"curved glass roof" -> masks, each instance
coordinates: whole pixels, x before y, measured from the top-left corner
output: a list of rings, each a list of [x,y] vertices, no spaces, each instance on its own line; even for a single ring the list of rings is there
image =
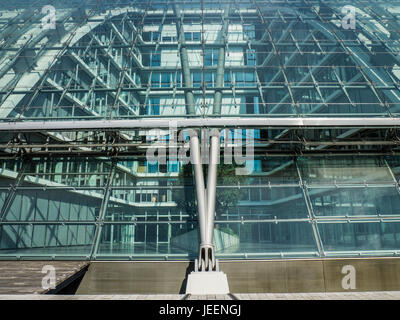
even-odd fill
[[[25,0],[9,2],[3,1],[0,13],[0,117],[3,121],[26,120],[117,119],[203,117],[397,117],[400,109],[400,19],[400,4],[396,1],[241,1],[92,1],[61,1],[48,8],[42,0],[28,7]]]

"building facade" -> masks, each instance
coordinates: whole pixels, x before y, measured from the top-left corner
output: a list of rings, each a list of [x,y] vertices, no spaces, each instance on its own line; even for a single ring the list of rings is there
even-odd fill
[[[215,220],[212,228],[215,253],[218,259],[245,259],[368,256],[400,256],[400,161],[398,128],[400,121],[400,5],[396,0],[215,0],[169,0],[59,1],[30,3],[14,0],[0,3],[0,259],[185,260],[197,257],[199,248],[199,202],[191,160],[191,129],[200,136],[202,159],[207,162],[209,129],[218,130],[221,155],[216,176]]]

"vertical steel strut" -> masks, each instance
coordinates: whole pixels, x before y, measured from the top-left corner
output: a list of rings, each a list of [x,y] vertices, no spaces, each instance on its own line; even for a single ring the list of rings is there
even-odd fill
[[[178,44],[179,51],[181,64],[183,82],[185,89],[185,98],[186,114],[193,115],[195,114],[195,108],[194,97],[192,89],[192,85],[188,54],[187,48],[185,46],[185,41],[183,25],[183,18],[181,14],[180,9],[176,1],[175,0],[173,8],[176,16],[176,24]]]
[[[210,154],[209,152],[210,161],[208,169],[207,192],[205,188],[200,146],[198,133],[195,131],[190,132],[190,151],[192,163],[194,171],[198,211],[198,215],[200,232],[199,254],[198,267],[198,271],[213,271],[218,269],[213,243],[214,221],[215,212],[216,190],[217,170],[219,161],[220,137],[218,130],[214,129],[211,134]],[[194,94],[193,95],[188,53],[185,44],[185,40],[183,26],[183,19],[178,4],[174,0],[174,10],[176,17],[176,25],[183,80],[185,91],[186,114],[191,115],[195,114]],[[224,24],[222,32],[223,36],[222,48],[220,48],[219,55],[217,78],[217,85],[223,87],[224,75],[226,34],[228,29],[228,23],[229,5],[223,16]],[[222,91],[215,94],[214,113],[220,114],[222,95]]]
[[[193,131],[190,138],[190,148],[191,158],[194,170],[196,191],[198,208],[198,214],[200,233],[199,255],[198,264],[198,271],[214,271],[218,269],[217,262],[215,258],[215,252],[213,244],[214,223],[216,194],[217,170],[219,162],[220,146],[220,135],[217,129],[211,130],[210,155],[210,159],[208,168],[207,187],[207,191],[205,187],[201,156],[199,138],[197,132]]]
[[[214,99],[214,103],[213,114],[221,114],[222,100],[222,91],[221,89],[224,85],[225,65],[225,60],[226,48],[228,40],[228,35],[229,20],[228,20],[230,9],[230,4],[225,9],[222,18],[223,23],[221,31],[221,42],[218,55],[218,60],[216,76],[216,87],[220,89],[215,89]]]

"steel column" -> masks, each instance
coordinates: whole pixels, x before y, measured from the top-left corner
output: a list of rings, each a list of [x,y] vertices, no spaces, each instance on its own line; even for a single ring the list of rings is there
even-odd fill
[[[213,244],[214,224],[215,211],[216,197],[217,173],[218,166],[219,162],[220,150],[220,135],[217,129],[213,129],[211,133],[210,153],[210,159],[208,168],[207,189],[207,213],[206,236],[207,242]],[[216,266],[215,252],[213,245],[209,250],[211,251],[210,255],[211,261],[209,261],[209,269],[214,270]]]
[[[225,63],[225,49],[227,41],[228,23],[228,19],[230,8],[229,4],[224,12],[223,19],[223,26],[221,30],[221,46],[219,49],[218,58],[218,62],[216,76],[216,87],[221,89],[224,85]],[[214,103],[213,114],[221,114],[222,94],[222,90],[216,88],[214,98]]]
[[[197,132],[193,131],[190,138],[190,149],[191,159],[194,170],[196,191],[197,198],[198,212],[198,216],[200,232],[200,247],[204,245],[210,245],[210,243],[207,243],[206,234],[206,223],[207,217],[206,208],[207,210],[206,201],[206,195],[204,181],[203,170],[201,160],[200,148],[199,139]]]
[[[188,53],[185,44],[184,32],[182,22],[183,19],[181,15],[179,7],[175,1],[174,7],[174,11],[176,16],[176,22],[177,36],[179,44],[179,51],[181,63],[182,74],[183,82],[185,89],[185,95],[186,113],[191,115],[195,115],[195,111],[194,96],[192,90],[188,89],[192,87],[191,75],[190,70],[189,64]]]

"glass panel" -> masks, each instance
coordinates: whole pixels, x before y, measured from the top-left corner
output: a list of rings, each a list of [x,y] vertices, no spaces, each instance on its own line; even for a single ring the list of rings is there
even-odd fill
[[[217,219],[225,220],[232,219],[256,219],[265,220],[293,218],[308,218],[308,213],[302,189],[298,187],[263,187],[259,188],[252,186],[253,187],[229,188],[218,188],[216,209]],[[231,197],[236,198],[237,196],[240,200],[240,208],[224,206],[224,203]]]
[[[253,254],[262,257],[274,256],[283,253],[290,256],[298,254],[315,255],[317,249],[313,235],[311,224],[307,222],[281,222],[279,223],[232,223],[228,224],[220,223],[216,224],[216,231],[214,232],[217,257],[231,256],[247,254]]]
[[[332,187],[307,189],[310,197],[313,208],[314,214],[318,216],[352,216],[375,215],[400,215],[400,196],[398,190],[394,187],[375,187],[369,186],[367,187],[343,188]]]
[[[239,2],[238,7],[245,13],[239,20],[232,11],[229,15],[229,29],[226,36],[226,64],[224,93],[242,100],[245,95],[260,94],[267,105],[265,112],[270,115],[341,116],[386,117],[399,114],[399,68],[396,54],[399,50],[397,23],[398,6],[394,1],[374,3],[349,1],[348,5],[355,4],[359,12],[356,31],[342,28],[342,5],[332,1],[325,1],[322,10],[313,2],[304,3],[299,0],[284,2],[274,0],[270,2],[262,1],[256,5],[251,1]],[[25,33],[13,33],[10,40],[0,49],[5,57],[10,52],[17,52],[12,63],[5,65],[0,81],[1,91],[9,93],[0,104],[2,119],[38,120],[47,119],[127,118],[136,119],[138,105],[143,103],[141,95],[149,89],[148,95],[156,95],[160,90],[172,87],[168,74],[182,71],[180,51],[181,47],[174,29],[175,17],[169,12],[164,18],[165,1],[148,5],[148,1],[135,1],[136,11],[129,11],[129,4],[110,2],[102,6],[85,3],[82,7],[97,16],[110,9],[112,24],[101,22],[85,29],[63,47],[52,37],[43,38],[43,51],[35,52],[25,49],[28,39],[24,37]],[[199,70],[215,69],[220,51],[216,46],[222,39],[221,26],[215,19],[215,13],[222,10],[220,4],[184,0],[180,5],[184,41],[189,45],[188,58],[196,70],[191,70],[194,88],[199,88],[203,79],[198,75]],[[34,8],[30,8],[27,0],[3,2],[3,27],[11,30],[20,10],[25,10],[26,15],[34,16]],[[73,17],[76,6],[74,1],[54,4],[55,9]],[[41,57],[54,53],[57,61],[46,67],[36,63]],[[79,19],[69,19],[66,36],[79,26]],[[43,22],[37,17],[25,26],[27,33]],[[261,17],[257,7],[280,6],[280,11],[264,9]],[[184,100],[184,89],[173,93],[175,98]],[[146,87],[151,74],[159,79],[153,82],[151,88]],[[240,114],[225,108],[221,114],[233,116]],[[177,118],[186,116],[182,109],[172,111]],[[200,22],[199,12],[204,12],[204,22]],[[51,21],[42,28],[54,28]],[[207,83],[205,87],[213,92],[213,85]],[[142,30],[140,37],[134,36],[137,29]],[[271,32],[271,39],[265,32],[267,27]],[[32,58],[31,62],[25,61],[24,55]],[[200,108],[202,103],[196,102],[196,108]],[[135,45],[131,48],[125,45],[130,43]],[[152,116],[144,113],[139,117]],[[200,96],[206,92],[195,92]]]
[[[54,225],[56,224],[44,225],[32,224],[30,225],[3,225],[1,229],[0,248],[0,255],[45,255],[49,256],[54,255],[89,255],[93,242],[93,238],[95,229],[95,225]]]
[[[389,169],[382,157],[338,157],[330,158],[326,157],[322,158],[313,157],[308,159],[304,158],[299,158],[299,166],[304,181],[309,184],[327,184],[331,185],[335,183],[346,183],[350,184],[371,183],[386,183],[393,184],[394,181]]]
[[[250,254],[263,257],[305,253],[308,257],[315,253],[313,220],[319,224],[328,252],[335,252],[335,239],[346,248],[359,248],[367,250],[397,249],[397,221],[400,217],[399,207],[400,158],[397,154],[400,131],[395,124],[387,126],[338,127],[315,127],[317,117],[352,118],[397,118],[400,114],[399,20],[400,6],[396,1],[348,1],[357,5],[357,25],[355,30],[341,28],[342,4],[334,0],[318,1],[237,1],[228,16],[229,26],[226,38],[221,31],[220,14],[224,8],[221,2],[180,1],[181,25],[186,46],[177,41],[176,23],[171,3],[167,1],[135,1],[135,10],[125,1],[110,1],[100,6],[97,1],[85,1],[82,7],[94,17],[109,15],[107,20],[89,21],[74,18],[77,1],[52,1],[58,13],[56,32],[42,20],[41,9],[26,0],[1,1],[0,25],[3,35],[0,51],[0,122],[74,121],[74,131],[0,131],[0,248],[28,256],[30,252],[88,254],[96,239],[79,237],[94,228],[94,222],[103,223],[98,254],[135,256],[143,259],[159,255],[169,255],[186,258],[197,252],[196,228],[197,206],[191,165],[185,165],[169,152],[167,161],[150,161],[146,155],[147,147],[158,140],[168,141],[172,137],[165,127],[161,133],[143,129],[109,130],[99,127],[89,130],[80,128],[78,121],[131,119],[145,124],[148,118],[168,120],[217,118],[213,110],[216,93],[222,93],[221,117],[256,118],[268,125],[273,117],[307,118],[308,128],[239,126],[236,130],[245,146],[246,136],[255,138],[256,155],[248,175],[238,175],[239,160],[233,165],[219,164],[217,177],[216,227],[221,227],[217,236],[226,237],[238,246],[222,248],[221,257]],[[217,84],[217,63],[224,52],[223,83]],[[193,94],[195,114],[188,114],[187,96]],[[226,131],[231,135],[236,124],[228,124]],[[186,71],[183,64],[187,54],[190,69]],[[204,165],[205,181],[207,185],[207,166]],[[61,44],[60,36],[70,40]],[[226,143],[229,137],[223,136],[221,142]],[[52,57],[50,65],[43,62]],[[374,244],[377,236],[381,245]]]
[[[152,255],[170,255],[179,254],[187,257],[197,255],[198,249],[198,231],[195,223],[179,223],[157,222],[154,220],[148,220],[152,222],[145,223],[119,225],[111,224],[105,224],[102,230],[100,245],[97,254],[98,256],[105,255],[126,255],[134,257],[137,256],[141,257],[146,256],[150,259]]]
[[[40,190],[31,190],[25,189],[15,191],[13,199],[5,213],[5,220],[10,221],[93,221],[98,217],[102,201],[102,196],[97,194],[86,191],[76,191],[54,190],[45,188]]]
[[[10,187],[11,186],[15,184],[15,183],[16,182],[11,179],[7,179],[0,176],[0,213],[7,197],[9,193]],[[1,161],[0,163],[0,168],[1,166]]]
[[[319,223],[318,226],[321,238],[325,251],[351,251],[364,250],[368,251],[379,250],[397,250],[400,245],[400,222],[371,223]]]
[[[278,157],[269,157],[271,158],[261,160],[261,170],[262,174],[260,176],[261,183],[269,184],[268,183],[274,184],[289,183],[298,184],[300,179],[297,170],[294,160],[290,158]],[[265,134],[261,131],[261,135]]]
[[[25,179],[26,185],[44,185],[50,187],[72,186],[75,187],[101,187],[106,184],[109,174],[111,166],[111,160],[100,160],[93,158],[89,159],[75,158],[67,159],[69,158],[56,158],[49,160],[44,160],[39,158],[31,160],[27,163],[27,167],[25,171]],[[97,192],[102,192],[100,188]],[[85,140],[85,137],[80,138]]]

